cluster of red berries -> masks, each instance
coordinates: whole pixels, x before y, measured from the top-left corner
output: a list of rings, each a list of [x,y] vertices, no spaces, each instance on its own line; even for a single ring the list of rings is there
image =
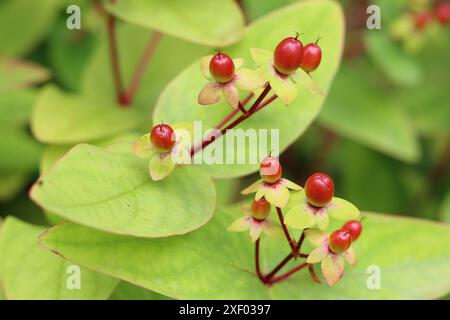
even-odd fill
[[[150,136],[150,140],[155,149],[163,153],[171,151],[175,143],[175,134],[173,129],[167,124],[161,123],[152,128]]]
[[[433,11],[425,11],[419,12],[415,14],[414,19],[415,25],[417,29],[422,30],[433,20],[433,18],[437,20],[440,24],[444,26],[450,23],[450,3],[442,2],[435,5]]]
[[[298,35],[295,37],[288,37],[280,42],[275,49],[274,54],[274,66],[278,72],[284,75],[289,75],[296,71],[299,67],[309,73],[317,69],[321,62],[322,54],[321,48],[317,44],[319,39],[314,43],[309,44],[304,47],[301,41],[298,40]]]
[[[341,229],[337,230],[332,233],[329,238],[329,248],[333,253],[338,254],[343,252],[347,250],[350,246],[352,242],[356,241],[359,237],[362,231],[362,226],[360,222],[355,220],[353,220],[344,224]]]

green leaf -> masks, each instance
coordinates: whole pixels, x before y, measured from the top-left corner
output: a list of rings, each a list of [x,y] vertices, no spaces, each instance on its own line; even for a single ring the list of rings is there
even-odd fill
[[[22,56],[27,54],[34,49],[39,42],[46,34],[50,28],[56,16],[60,4],[60,0],[43,0],[39,1],[19,0],[7,0],[0,2],[0,39],[2,39],[2,44],[0,48],[0,55],[18,56]]]
[[[132,142],[115,143],[106,149],[88,145],[78,145],[71,150],[40,178],[31,191],[31,197],[46,210],[72,221],[98,229],[120,234],[147,237],[161,237],[185,233],[199,228],[210,220],[214,210],[216,194],[214,185],[210,177],[200,171],[193,166],[178,167],[170,176],[159,182],[152,181],[148,174],[148,161],[136,157],[131,153]]]
[[[164,87],[180,70],[200,56],[207,50],[203,47],[164,35],[159,41],[149,63],[145,70],[132,105],[143,111],[146,118],[148,118],[148,112],[152,111],[157,99]],[[86,67],[82,77],[82,91],[84,95],[104,101],[115,103],[116,91],[114,80],[111,70],[111,63],[107,32],[104,30],[98,35],[99,41]],[[121,67],[122,76],[124,85],[128,85],[132,77],[144,51],[148,45],[150,38],[154,36],[151,31],[128,24],[117,24],[117,43],[120,47],[119,63]]]
[[[49,71],[45,68],[36,64],[15,59],[6,58],[0,57],[0,93],[5,92],[12,90],[17,89],[28,87],[46,80],[50,77]]]
[[[240,211],[219,209],[211,222],[201,229],[183,236],[160,239],[138,239],[131,237],[122,237],[89,229],[73,224],[65,224],[52,229],[42,240],[43,245],[70,259],[95,270],[101,271],[156,292],[178,299],[430,299],[442,296],[450,291],[450,226],[417,219],[403,218],[367,213],[362,236],[353,245],[359,260],[355,268],[347,265],[343,279],[333,288],[315,283],[304,270],[286,281],[267,287],[260,283],[254,271],[254,247],[249,243],[247,234],[226,232],[226,228],[237,218],[243,215]],[[291,251],[284,241],[263,241],[261,249],[262,258],[261,265],[262,271],[266,273]],[[372,283],[369,277],[374,275],[369,266],[379,266],[381,273],[381,290],[369,290],[367,282]],[[414,282],[414,290],[410,289],[412,278]],[[298,265],[297,261],[289,266]]]
[[[117,286],[110,298],[110,300],[166,300],[170,299],[170,298],[134,285],[127,282],[121,281]]]
[[[300,30],[305,33],[305,42],[314,41],[318,33],[323,37],[322,48],[325,53],[320,67],[313,75],[314,80],[327,92],[339,64],[342,52],[343,36],[343,19],[341,9],[337,3],[330,1],[303,1],[292,5],[275,12],[259,20],[248,27],[243,40],[237,45],[225,50],[234,58],[243,58],[247,67],[254,67],[249,48],[261,48],[272,51],[280,40],[287,36],[295,30]],[[207,82],[200,69],[200,61],[186,69],[173,80],[162,93],[152,118],[157,122],[161,120],[174,123],[182,121],[202,121],[203,130],[214,128],[224,118],[229,114],[230,110],[224,101],[213,106],[205,108],[197,103],[197,98],[201,89]],[[238,128],[255,130],[262,129],[279,129],[280,152],[284,150],[302,134],[318,114],[325,98],[318,95],[312,96],[308,90],[300,90],[298,98],[286,108],[278,99],[271,105],[242,123]],[[205,166],[206,170],[215,177],[224,177],[228,178],[245,175],[257,170],[259,161],[249,161],[249,148],[247,142],[247,148],[239,151],[245,152],[245,164],[216,164]],[[216,149],[218,153],[226,154],[221,145],[227,146],[221,138],[204,150],[211,153]],[[270,142],[267,142],[266,149],[260,152],[267,155],[270,151]],[[263,143],[254,143],[264,149],[266,138]]]
[[[106,5],[108,11],[127,22],[158,31],[186,40],[210,46],[221,47],[237,42],[241,38],[243,33],[244,21],[243,16],[239,9],[238,5],[232,0],[190,0],[188,4],[183,0],[173,0],[169,1],[149,0],[145,1],[135,0],[118,0],[115,4],[109,3]]]
[[[0,154],[2,155],[0,158],[0,172],[27,172],[35,169],[38,165],[42,147],[27,133],[25,129],[19,127],[3,124],[0,127]]]
[[[117,280],[108,276],[97,273],[84,268],[80,268],[80,289],[69,289],[67,284],[71,283],[71,278],[74,274],[69,267],[77,265],[46,251],[38,245],[38,236],[43,232],[44,228],[31,225],[14,218],[9,218],[4,222],[0,236],[0,276],[8,299],[15,300],[25,300],[46,299],[50,300],[95,299],[107,299],[116,285]]]
[[[37,139],[44,143],[61,144],[72,144],[97,140],[104,139],[133,128],[143,121],[135,110],[129,108],[125,109],[113,103],[87,98],[80,96],[67,94],[52,86],[49,86],[42,90],[37,99],[32,117],[32,130]]]
[[[384,73],[394,84],[411,87],[419,85],[423,79],[423,73],[419,65],[412,56],[402,50],[400,46],[391,39],[388,34],[382,31],[370,31],[365,33],[364,38],[364,42],[371,57]]]
[[[35,90],[31,89],[24,89],[22,90],[16,90],[5,92],[0,93],[0,123],[5,123],[13,125],[27,125],[31,114],[32,106],[37,95]]]
[[[348,65],[343,66],[335,80],[328,99],[320,118],[321,123],[346,137],[366,145],[374,149],[406,162],[416,162],[420,156],[420,151],[417,137],[400,103],[395,103],[395,100],[385,94],[381,94],[383,87],[378,87],[367,78],[372,75],[363,61],[359,61],[358,70]]]

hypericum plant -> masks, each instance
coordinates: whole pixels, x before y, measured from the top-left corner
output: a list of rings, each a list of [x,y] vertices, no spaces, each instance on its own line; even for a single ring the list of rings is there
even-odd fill
[[[344,200],[334,197],[334,183],[328,175],[321,173],[314,174],[307,180],[304,188],[282,177],[282,167],[277,158],[271,155],[260,161],[260,179],[242,191],[243,195],[256,193],[250,208],[245,208],[245,215],[235,221],[228,227],[229,231],[239,232],[248,230],[251,241],[255,243],[256,272],[260,280],[267,285],[275,283],[306,267],[315,281],[320,282],[313,268],[313,263],[322,262],[322,272],[330,285],[334,285],[341,277],[344,269],[343,258],[353,265],[356,261],[354,254],[350,247],[353,233],[355,241],[359,235],[356,220],[360,215],[359,210]],[[279,97],[288,106],[297,96],[297,82],[306,83],[313,83],[310,73],[320,66],[322,53],[317,41],[304,47],[297,32],[296,37],[289,37],[281,41],[276,47],[273,53],[260,49],[251,48],[251,53],[258,67],[257,71],[240,67],[243,63],[243,59],[234,59],[222,52],[201,58],[201,72],[210,81],[202,88],[197,101],[204,106],[219,102],[223,96],[233,110],[229,116],[215,127],[222,135],[268,105]],[[177,163],[170,158],[178,147],[192,156],[216,140],[208,137],[195,145],[180,142],[173,128],[163,123],[154,126],[150,133],[140,138],[134,145],[135,155],[142,157],[151,157],[149,171],[153,180],[160,180],[169,174]],[[259,246],[262,232],[275,239],[285,237],[292,250],[269,274],[263,274],[259,264]],[[329,227],[329,216],[333,218],[352,220],[347,229],[338,230],[329,235],[324,232]],[[276,275],[292,258],[307,258],[305,262],[284,274]],[[318,247],[310,255],[301,252],[303,242],[305,237]],[[293,208],[287,213],[287,225],[281,209],[286,207],[290,198],[290,189],[298,194],[291,202]],[[295,241],[286,225],[302,230],[300,239]],[[274,206],[281,228],[270,219],[271,206]],[[239,90],[252,91],[241,103]],[[244,106],[256,97],[252,105],[247,110]],[[275,93],[269,98],[265,98],[272,89]],[[242,114],[236,117],[240,109]],[[316,86],[308,86],[317,89]]]

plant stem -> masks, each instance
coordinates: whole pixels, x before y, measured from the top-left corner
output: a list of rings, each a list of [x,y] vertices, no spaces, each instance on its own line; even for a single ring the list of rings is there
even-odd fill
[[[264,90],[246,113],[242,115],[226,127],[222,129],[219,135],[216,139],[204,139],[201,144],[201,145],[197,147],[193,147],[191,150],[191,156],[192,156],[199,150],[206,148],[206,147],[217,139],[226,134],[227,130],[231,130],[232,129],[248,118],[255,113],[256,113],[256,109],[261,102],[271,89],[270,84],[267,84]]]
[[[276,99],[277,99],[278,96],[276,95],[272,95],[271,97],[266,100],[257,107],[255,111],[256,112],[260,110],[272,102]]]
[[[122,105],[121,101],[121,97],[123,92],[123,87],[121,73],[119,64],[119,60],[117,47],[116,26],[116,21],[115,17],[110,14],[107,14],[106,19],[107,26],[110,55],[113,77],[116,90],[116,95],[118,103]]]
[[[321,284],[321,280],[320,279],[315,272],[314,267],[312,264],[308,266],[309,271],[310,275],[314,282],[315,281],[317,283]]]
[[[127,104],[132,104],[133,100],[135,96],[141,80],[145,72],[146,68],[154,54],[162,36],[160,32],[156,31],[152,33],[152,34],[138,64],[137,64],[130,82],[128,89],[123,93],[126,97]]]
[[[266,283],[273,284],[275,283],[286,279],[293,274],[309,265],[309,264],[305,262],[298,266],[297,266],[283,274],[277,277],[272,278],[268,280],[266,280]]]
[[[294,257],[292,252],[282,260],[271,272],[266,275],[266,279],[270,279],[279,271]]]
[[[279,220],[285,235],[288,242],[292,250],[292,253],[295,257],[297,249],[295,248],[297,247],[294,241],[290,235],[288,230],[287,227],[284,222],[284,218],[282,213],[281,208],[277,207],[276,208]]]
[[[266,279],[262,273],[260,267],[260,257],[259,253],[260,243],[260,239],[257,239],[255,243],[255,268],[259,279],[264,283],[265,283],[265,279]]]

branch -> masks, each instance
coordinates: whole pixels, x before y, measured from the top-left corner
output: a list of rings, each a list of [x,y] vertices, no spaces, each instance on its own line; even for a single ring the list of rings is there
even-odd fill
[[[283,274],[277,277],[275,277],[266,281],[266,283],[273,284],[280,281],[284,280],[291,276],[293,274],[308,266],[309,266],[309,264],[305,262],[298,266],[297,266]]]
[[[292,250],[292,254],[295,256],[298,250],[296,245],[295,242],[290,235],[288,230],[287,227],[284,222],[284,218],[282,213],[281,208],[277,207],[276,208],[279,220],[285,235],[288,242]]]
[[[115,17],[110,14],[107,14],[106,19],[107,28],[111,63],[114,83],[115,84],[116,94],[117,100],[120,105],[125,105],[122,100],[123,87],[118,55],[116,33],[116,21]]]

